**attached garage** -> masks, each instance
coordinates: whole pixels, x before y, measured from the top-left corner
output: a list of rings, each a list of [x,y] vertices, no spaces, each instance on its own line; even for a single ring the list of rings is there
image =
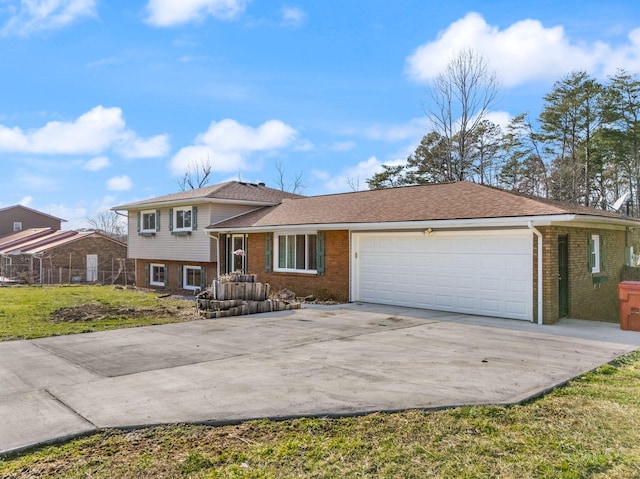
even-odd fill
[[[359,301],[533,321],[533,235],[530,229],[503,229],[493,230],[415,232],[378,232],[352,233],[352,301]]]

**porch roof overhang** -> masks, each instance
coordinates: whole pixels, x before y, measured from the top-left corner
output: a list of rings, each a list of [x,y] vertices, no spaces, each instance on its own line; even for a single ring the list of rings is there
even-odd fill
[[[626,218],[615,218],[591,215],[563,214],[561,215],[527,216],[513,217],[450,219],[391,222],[357,223],[322,223],[271,225],[228,227],[217,228],[213,225],[204,229],[211,233],[253,233],[279,231],[322,230],[347,230],[356,232],[361,231],[417,231],[429,229],[460,229],[475,228],[479,229],[514,228],[524,228],[556,225],[561,224],[569,224],[573,226],[601,226],[617,228],[632,227],[640,227],[640,221]]]

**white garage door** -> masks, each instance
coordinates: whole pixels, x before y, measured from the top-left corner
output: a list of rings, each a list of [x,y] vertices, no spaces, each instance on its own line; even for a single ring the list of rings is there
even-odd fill
[[[466,232],[435,232],[431,235],[420,233],[357,233],[353,235],[352,300],[359,301],[526,320],[532,321],[533,315],[532,256],[533,234],[528,230],[493,230]]]

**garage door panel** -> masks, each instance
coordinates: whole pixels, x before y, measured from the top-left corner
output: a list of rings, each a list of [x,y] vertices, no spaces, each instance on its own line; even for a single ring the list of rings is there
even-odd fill
[[[353,234],[359,259],[354,268],[354,299],[358,300],[449,311],[531,320],[533,311],[532,262],[533,241],[531,232],[494,232],[480,233],[437,233],[433,236],[410,234],[385,234],[373,233]]]

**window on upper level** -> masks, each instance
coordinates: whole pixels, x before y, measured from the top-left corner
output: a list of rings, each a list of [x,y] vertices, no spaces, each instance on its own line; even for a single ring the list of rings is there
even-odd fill
[[[152,211],[144,211],[140,213],[139,222],[139,231],[142,233],[155,233],[159,228],[159,212],[154,210]]]
[[[20,231],[23,229],[22,222],[13,222],[13,231],[16,232]]]
[[[197,207],[193,206],[181,207],[170,209],[170,231],[174,234],[188,234],[197,229]]]

